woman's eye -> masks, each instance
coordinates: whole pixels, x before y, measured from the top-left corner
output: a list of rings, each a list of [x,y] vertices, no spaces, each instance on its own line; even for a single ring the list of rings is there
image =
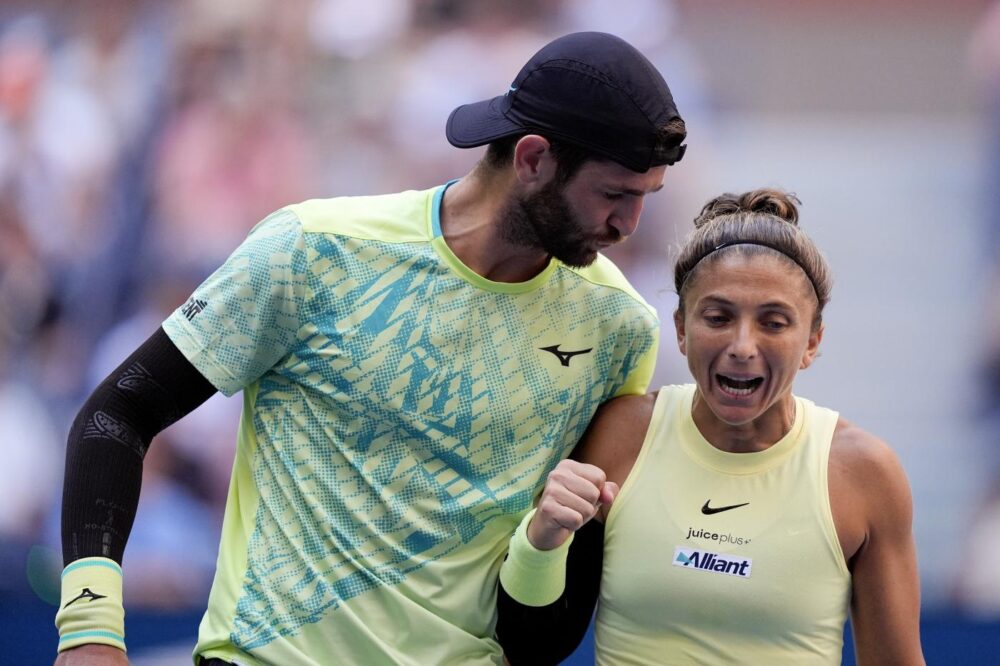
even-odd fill
[[[606,199],[611,200],[619,200],[624,196],[620,193],[612,192],[606,192],[604,195]]]

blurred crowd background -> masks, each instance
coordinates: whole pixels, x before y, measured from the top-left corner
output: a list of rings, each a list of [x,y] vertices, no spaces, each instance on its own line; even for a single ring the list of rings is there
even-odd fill
[[[671,255],[706,199],[723,192],[775,185],[797,193],[804,203],[801,224],[828,253],[836,279],[821,359],[801,377],[796,389],[884,438],[897,450],[912,481],[925,613],[1000,621],[1000,110],[1000,4],[985,0],[842,2],[683,0],[94,0],[88,1],[0,1],[0,494],[0,609],[6,645],[23,609],[38,608],[34,639],[51,655],[60,566],[59,525],[63,456],[69,425],[90,390],[160,324],[268,212],[301,199],[428,188],[463,174],[482,154],[449,147],[442,128],[455,105],[501,94],[533,51],[558,34],[585,29],[614,32],[640,48],[663,71],[689,129],[689,156],[668,172],[665,190],[649,200],[636,240],[613,250],[613,257],[665,320],[656,384],[688,381],[688,373],[672,339]],[[241,400],[218,397],[156,438],[146,458],[141,506],[124,559],[128,613],[199,613],[212,576]]]

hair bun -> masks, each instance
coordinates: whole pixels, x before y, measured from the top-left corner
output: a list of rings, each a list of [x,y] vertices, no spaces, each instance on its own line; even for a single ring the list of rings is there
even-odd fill
[[[717,218],[742,213],[760,213],[775,216],[797,227],[798,217],[798,207],[802,202],[793,194],[779,190],[763,188],[741,194],[725,193],[709,201],[694,220],[695,227],[699,228]]]

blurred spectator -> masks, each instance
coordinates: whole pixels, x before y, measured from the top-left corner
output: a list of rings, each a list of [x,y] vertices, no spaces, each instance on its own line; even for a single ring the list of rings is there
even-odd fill
[[[0,313],[4,314],[3,341],[18,360],[15,371],[40,392],[62,428],[66,409],[78,398],[84,358],[97,335],[112,322],[132,265],[121,245],[129,226],[120,180],[127,157],[140,149],[142,137],[151,120],[151,105],[156,89],[156,58],[147,57],[145,33],[138,32],[135,20],[140,4],[116,0],[103,0],[84,9],[75,7],[54,18],[40,12],[0,25],[0,208],[3,212],[4,249],[0,269]]]
[[[38,541],[43,517],[49,506],[54,488],[59,487],[62,468],[61,439],[44,403],[34,391],[21,382],[5,377],[0,370],[0,459],[4,460],[0,468],[0,485],[4,490],[4,500],[0,505],[0,544],[16,544],[18,551],[26,553],[30,545]],[[18,582],[12,579],[8,584]]]
[[[511,72],[517,72],[523,62],[523,56],[554,37],[551,21],[559,3],[527,0],[511,0],[502,4],[484,0],[426,0],[417,4],[416,21],[422,38],[411,40],[397,62],[391,95],[379,108],[381,114],[378,118],[386,142],[380,150],[392,159],[382,179],[385,191],[434,186],[468,170],[481,155],[481,151],[456,151],[441,139],[448,116],[453,109],[471,99],[487,99],[502,93],[510,84]]]
[[[314,185],[317,161],[309,130],[296,108],[302,92],[296,85],[302,65],[298,45],[306,41],[304,23],[290,20],[287,7],[258,2],[237,5],[197,0],[186,4],[180,20],[173,89],[174,103],[161,134],[152,166],[153,222],[147,250],[151,260],[182,270],[214,269],[236,247],[255,223],[280,206],[318,194]]]
[[[328,54],[352,60],[360,60],[368,57],[405,37],[412,19],[413,5],[412,0],[367,0],[363,4],[353,0],[317,0],[312,10],[309,23],[312,39],[319,49]]]
[[[65,275],[94,255],[107,236],[98,225],[103,222],[95,213],[114,159],[116,142],[112,124],[98,98],[79,81],[61,74],[55,67],[47,24],[33,17],[18,20],[0,35],[0,101],[3,105],[0,168],[4,181],[17,192],[16,200],[26,229],[52,269]]]
[[[50,282],[38,249],[25,228],[12,189],[0,190],[0,237],[3,241],[0,245],[0,367],[5,366],[4,359],[13,357],[22,348],[43,317],[53,297]]]
[[[13,357],[40,321],[53,293],[46,261],[47,257],[37,218],[33,211],[34,197],[48,168],[42,149],[37,111],[48,71],[49,55],[45,24],[39,17],[24,17],[0,29],[0,233],[3,239],[0,250],[0,352]]]

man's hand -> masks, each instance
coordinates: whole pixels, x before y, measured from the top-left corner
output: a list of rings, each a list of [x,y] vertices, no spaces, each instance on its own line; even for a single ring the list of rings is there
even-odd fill
[[[595,466],[567,459],[560,462],[549,475],[535,514],[527,528],[526,534],[531,545],[540,550],[551,550],[563,544],[571,534],[578,530],[595,516],[602,504],[610,504],[619,491],[617,483],[607,481],[604,471]]]
[[[60,652],[55,661],[55,666],[128,666],[128,659],[124,651],[113,646],[100,644],[87,644]]]

